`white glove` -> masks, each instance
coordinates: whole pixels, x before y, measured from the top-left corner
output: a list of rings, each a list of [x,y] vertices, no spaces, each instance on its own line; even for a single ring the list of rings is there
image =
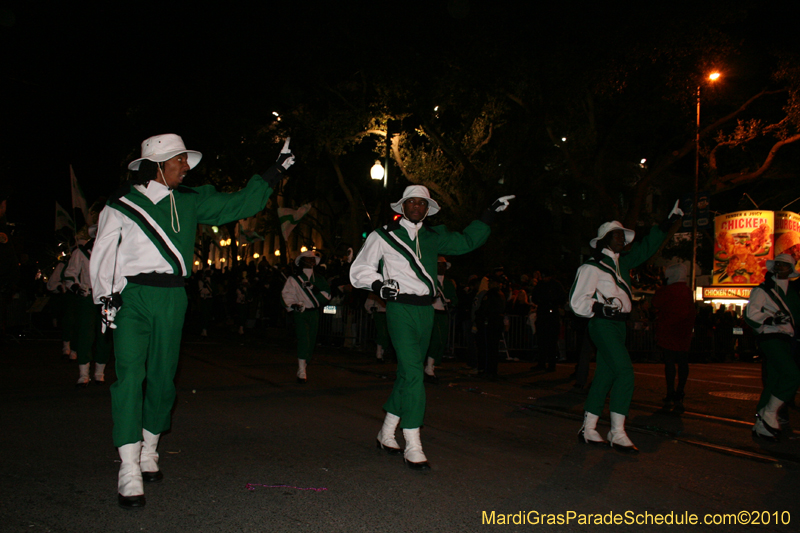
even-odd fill
[[[682,217],[684,216],[684,212],[679,208],[679,204],[680,200],[677,200],[675,203],[673,208],[668,217],[670,221],[671,220],[675,220],[674,216]]]
[[[294,164],[295,160],[295,156],[291,152],[289,146],[291,137],[287,137],[278,159],[278,163],[284,170],[284,171]],[[285,154],[290,154],[287,158]]]
[[[509,201],[515,198],[515,195],[504,196],[499,198],[491,205],[490,210],[496,212],[500,212],[505,210],[509,206]]]

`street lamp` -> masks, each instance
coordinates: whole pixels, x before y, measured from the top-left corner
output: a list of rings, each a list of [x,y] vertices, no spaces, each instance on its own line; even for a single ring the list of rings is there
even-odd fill
[[[384,177],[385,173],[385,168],[381,165],[380,161],[376,160],[374,165],[371,167],[370,174],[372,180],[378,181],[382,181]]]
[[[701,86],[698,84],[697,91],[696,120],[696,147],[695,170],[694,193],[692,212],[692,217],[693,221],[692,226],[692,253],[691,276],[691,287],[693,296],[696,292],[696,269],[697,247],[698,211],[699,170],[700,131],[701,90]],[[720,76],[720,72],[713,72],[707,77],[711,82],[716,81]]]

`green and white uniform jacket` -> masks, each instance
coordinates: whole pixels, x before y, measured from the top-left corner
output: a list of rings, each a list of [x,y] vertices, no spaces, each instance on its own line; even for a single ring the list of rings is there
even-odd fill
[[[296,304],[300,305],[305,309],[318,308],[323,307],[327,304],[331,297],[329,285],[327,281],[323,276],[315,275],[312,269],[303,269],[301,274],[291,276],[286,280],[281,294],[282,302],[287,311],[293,311],[291,306]],[[313,285],[312,289],[307,286],[308,281]]]
[[[658,249],[667,235],[654,225],[649,234],[639,243],[634,244],[628,253],[617,254],[606,248],[602,251],[604,255],[600,263],[592,259],[580,266],[570,293],[569,305],[578,316],[589,318],[594,316],[592,309],[595,302],[612,305],[621,313],[630,313],[632,309],[632,295],[630,270],[647,261]]]
[[[99,217],[99,225],[91,260],[91,278],[95,303],[100,303],[100,298],[123,290],[127,283],[126,277],[151,272],[187,277],[191,274],[194,254],[194,244],[198,224],[220,225],[254,215],[264,208],[273,190],[260,176],[255,175],[249,181],[246,187],[234,193],[220,193],[211,185],[196,187],[180,186],[172,191],[175,204],[172,208],[168,187],[153,180],[146,185],[136,185],[123,195],[109,200]]]
[[[487,224],[478,220],[472,222],[461,233],[449,231],[444,225],[428,227],[420,223],[415,224],[403,218],[399,223],[395,222],[372,232],[367,238],[364,245],[351,265],[350,280],[354,287],[371,290],[373,282],[393,279],[399,283],[400,294],[435,297],[439,255],[459,255],[467,253],[479,247],[485,243],[491,231]]]

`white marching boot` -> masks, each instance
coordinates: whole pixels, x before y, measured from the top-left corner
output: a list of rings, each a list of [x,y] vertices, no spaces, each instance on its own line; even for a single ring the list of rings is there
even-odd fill
[[[596,426],[600,416],[587,412],[584,413],[584,422],[582,427],[578,434],[578,442],[599,446],[608,446],[609,444],[599,433],[596,429]]]
[[[777,412],[784,402],[773,395],[772,394],[766,406],[759,411],[756,415],[756,423],[752,429],[754,437],[759,437],[771,442],[778,442],[780,438],[781,432],[780,424],[777,417]]]
[[[399,455],[403,453],[397,442],[395,437],[396,429],[399,423],[400,418],[393,414],[387,412],[383,425],[377,436],[377,448],[385,450],[390,455]]]
[[[79,365],[79,378],[76,384],[76,387],[83,387],[83,388],[87,387],[90,381],[89,372],[89,363]]]
[[[156,451],[160,436],[160,434],[154,434],[143,428],[143,444],[141,449],[140,462],[141,475],[144,482],[157,482],[163,480],[163,475],[158,466],[159,455]]]
[[[95,366],[94,379],[96,383],[101,385],[105,383],[104,371],[106,364],[102,364],[96,363]]]
[[[306,371],[307,365],[307,361],[302,359],[298,359],[297,382],[303,384],[307,382],[307,376]]]
[[[134,510],[142,509],[146,503],[144,495],[143,482],[140,465],[140,460],[142,441],[134,443],[128,444],[118,448],[119,453],[121,460],[121,464],[118,477],[118,503],[123,509]]]
[[[383,348],[381,345],[377,345],[376,352],[376,358],[378,362],[382,362],[384,361],[383,352]]]
[[[403,429],[403,434],[406,444],[404,452],[404,459],[409,468],[422,471],[431,469],[426,457],[422,449],[420,438],[420,428]]]
[[[608,434],[608,440],[612,448],[623,453],[632,454],[638,454],[639,452],[638,448],[634,445],[627,435],[624,427],[626,416],[618,413],[611,412],[611,430]]]

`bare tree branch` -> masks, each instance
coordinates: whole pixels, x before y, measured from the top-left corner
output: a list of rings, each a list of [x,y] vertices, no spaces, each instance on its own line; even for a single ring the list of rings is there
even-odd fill
[[[731,173],[714,179],[711,183],[720,191],[753,180],[764,174],[771,166],[775,158],[777,153],[783,146],[796,142],[800,139],[800,133],[793,136],[775,143],[762,164],[757,170],[750,172]]]

